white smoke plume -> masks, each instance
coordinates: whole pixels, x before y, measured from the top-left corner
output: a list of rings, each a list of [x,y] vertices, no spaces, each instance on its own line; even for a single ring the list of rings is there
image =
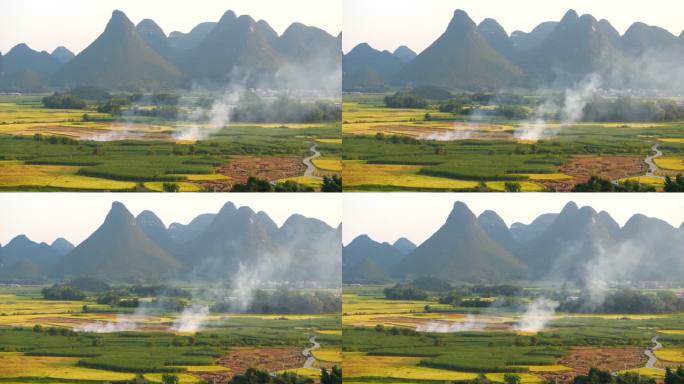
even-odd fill
[[[194,106],[190,107],[191,113],[186,118],[190,124],[178,126],[178,131],[173,135],[174,139],[192,141],[204,140],[224,128],[230,121],[230,116],[232,111],[241,101],[245,92],[245,88],[239,85],[231,85],[219,98],[215,99],[207,115],[204,111]],[[209,126],[202,125],[202,122],[208,118]]]
[[[432,321],[425,324],[421,324],[416,327],[416,332],[443,333],[452,333],[473,331],[477,331],[485,329],[486,323],[481,321],[474,315],[468,314],[463,322]]]
[[[566,125],[575,123],[583,119],[584,109],[590,100],[597,92],[603,81],[601,77],[595,73],[587,76],[573,87],[566,88],[562,102],[560,105],[550,99],[546,100],[536,108],[531,119],[525,122],[514,132],[514,138],[522,140],[537,141],[546,137],[556,134],[558,130],[549,130],[547,126],[547,120],[555,116],[559,116],[561,125]]]
[[[175,331],[185,333],[194,333],[198,332],[209,314],[209,309],[206,305],[196,304],[191,304],[182,311],[180,318],[175,321],[172,329]]]
[[[633,276],[641,262],[648,254],[642,245],[631,242],[626,242],[614,246],[609,249],[599,246],[597,256],[585,264],[586,276],[584,283],[584,289],[589,296],[591,306],[596,307],[602,305],[604,301],[611,282],[627,279]]]
[[[513,328],[514,330],[527,333],[537,333],[543,330],[548,322],[551,320],[559,304],[558,302],[544,298],[538,298],[528,305],[525,312],[520,320]]]
[[[74,327],[74,331],[78,332],[101,333],[109,333],[120,332],[133,331],[137,329],[137,324],[129,319],[125,317],[121,316],[121,320],[114,322],[105,322],[97,321],[94,323],[85,324]]]
[[[473,131],[468,129],[469,130],[451,130],[443,132],[439,132],[428,134],[421,135],[418,139],[422,140],[443,141],[447,141],[466,140],[472,137]]]

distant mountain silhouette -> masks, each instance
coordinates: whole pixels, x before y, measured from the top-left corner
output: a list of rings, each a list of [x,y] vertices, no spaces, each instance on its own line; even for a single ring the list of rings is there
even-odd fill
[[[425,85],[437,85],[450,90],[495,90],[521,86],[534,89],[546,86],[563,86],[573,84],[591,74],[600,74],[607,86],[626,89],[668,89],[678,86],[664,79],[663,73],[673,72],[678,74],[684,72],[684,38],[659,27],[636,22],[621,36],[608,20],[597,20],[591,15],[580,15],[573,10],[567,11],[560,21],[545,21],[529,32],[515,31],[509,35],[496,20],[487,17],[477,26],[463,10],[456,10],[445,32],[416,57],[394,55],[401,63],[400,69],[394,67],[378,70],[380,59],[379,52],[370,52],[366,43],[358,44],[368,52],[362,56],[353,50],[346,55],[343,62],[343,88],[349,91],[367,91]]]
[[[294,214],[280,227],[264,212],[255,212],[248,207],[237,208],[233,203],[226,203],[219,213],[199,215],[187,225],[175,223],[167,228],[155,213],[147,210],[134,217],[122,203],[114,202],[102,225],[77,247],[60,237],[51,245],[35,243],[22,234],[0,249],[0,282],[32,282],[41,283],[49,280],[79,277],[93,277],[114,282],[157,282],[169,279],[227,282],[248,266],[264,274],[259,276],[274,282],[299,282],[304,286],[338,286],[341,282],[341,227],[334,228],[319,220]]]
[[[684,230],[673,226],[662,220],[638,214],[631,217],[622,227],[606,212],[596,212],[591,206],[579,207],[573,202],[567,203],[560,213],[548,213],[540,215],[530,224],[515,223],[509,228],[495,211],[484,211],[477,219],[464,203],[457,202],[446,221],[430,238],[408,254],[387,253],[387,248],[364,235],[359,236],[343,250],[344,259],[343,280],[349,283],[374,283],[392,281],[403,281],[420,277],[431,276],[454,282],[497,283],[522,279],[585,282],[597,268],[606,269],[613,277],[639,281],[678,281],[684,278]]]
[[[131,21],[120,11],[114,11],[103,33],[91,44],[63,67],[55,76],[53,80],[56,84],[77,85],[93,85],[106,88],[149,87],[171,86],[178,83],[181,77],[180,71],[151,48],[140,35]]]
[[[0,91],[40,91],[85,85],[117,90],[144,89],[155,90],[197,84],[215,87],[225,86],[225,82],[236,81],[242,85],[276,87],[292,90],[298,87],[308,90],[323,86],[327,89],[336,83],[339,91],[341,67],[341,37],[335,37],[318,28],[294,22],[280,37],[264,20],[255,21],[248,15],[238,16],[228,10],[219,21],[200,23],[188,33],[174,31],[167,35],[153,19],[144,19],[136,26],[118,9],[113,14],[102,34],[85,49],[76,56],[61,45],[51,53],[33,51],[25,44],[19,44],[0,59]]]

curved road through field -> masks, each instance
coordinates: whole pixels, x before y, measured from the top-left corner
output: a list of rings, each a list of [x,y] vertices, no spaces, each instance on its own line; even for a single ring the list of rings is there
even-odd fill
[[[654,345],[654,346],[645,350],[644,353],[648,358],[648,360],[644,368],[660,369],[655,367],[655,365],[658,361],[656,356],[655,355],[654,351],[655,351],[662,348],[662,344],[661,343],[657,341],[658,337],[656,334],[651,340],[651,341]]]
[[[306,171],[304,172],[304,176],[307,177],[319,178],[320,177],[313,176],[313,172],[317,169],[316,168],[311,161],[321,156],[321,154],[317,149],[317,145],[315,144],[310,147],[310,151],[314,154],[302,160],[303,163],[306,167]]]
[[[309,339],[309,341],[312,345],[311,347],[307,348],[302,351],[303,356],[307,358],[303,366],[303,368],[308,369],[316,369],[312,367],[316,360],[313,355],[312,351],[320,348],[320,343],[316,342],[316,338],[317,337],[313,336]]]
[[[663,156],[663,152],[659,150],[659,144],[654,144],[651,149],[655,152],[653,155],[646,157],[644,161],[647,165],[649,169],[645,176],[652,177],[660,177],[655,175],[658,169],[658,168],[654,161],[655,159]]]

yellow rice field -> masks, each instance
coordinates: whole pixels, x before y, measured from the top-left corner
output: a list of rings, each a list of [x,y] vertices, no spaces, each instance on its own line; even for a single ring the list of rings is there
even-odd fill
[[[132,182],[119,181],[75,175],[79,168],[73,166],[51,165],[26,165],[17,161],[0,161],[0,172],[3,176],[0,180],[0,188],[16,188],[49,187],[62,189],[105,190],[117,191],[130,190],[134,189],[136,184]]]
[[[342,334],[342,330],[318,330],[317,333],[326,335],[330,335],[341,336]]]
[[[132,380],[135,374],[116,372],[74,366],[79,358],[59,357],[29,356],[24,356],[18,353],[11,353],[0,352],[0,378],[6,379],[17,378],[32,378],[66,380],[101,380],[105,381],[116,380]]]
[[[660,381],[664,379],[664,370],[653,368],[646,368],[643,367],[639,368],[631,369],[620,371],[622,373],[632,372],[633,373],[638,373],[639,375],[655,379]]]
[[[200,383],[200,379],[198,377],[188,374],[184,374],[174,374],[179,380],[179,384],[193,384]],[[159,373],[150,373],[144,375],[144,378],[149,381],[155,383],[162,383],[162,378],[163,374]]]
[[[289,180],[297,183],[304,186],[309,187],[316,189],[320,188],[322,185],[322,180],[317,178],[304,176],[299,176],[297,177],[293,177],[277,180],[279,182],[284,182]]]
[[[385,186],[403,188],[414,188],[431,189],[454,190],[474,188],[478,186],[478,182],[447,179],[417,174],[421,166],[405,165],[385,165],[367,164],[357,161],[343,161],[342,173],[345,189],[353,190],[354,187],[369,186]]]
[[[322,362],[335,363],[342,363],[342,354],[340,349],[332,348],[323,348],[312,351],[312,353],[315,359]]]
[[[342,144],[342,139],[316,139],[316,142],[324,144]]]
[[[277,371],[277,373],[283,373],[288,372],[296,374],[303,377],[309,378],[313,380],[319,379],[320,377],[320,372],[318,369],[308,368],[298,368],[296,369],[289,369]]]
[[[187,182],[175,182],[180,187],[179,192],[197,192],[203,190],[200,186]],[[163,192],[163,182],[145,182],[144,187],[149,190],[155,192]]]
[[[684,352],[680,349],[664,348],[659,350],[654,351],[656,357],[660,360],[668,362],[680,363],[684,363]]]
[[[367,356],[361,353],[351,352],[343,352],[344,357],[343,370],[345,378],[375,377],[392,379],[415,380],[468,380],[476,378],[477,374],[436,369],[416,366],[421,359],[418,357],[409,357]]]
[[[654,159],[655,164],[660,168],[665,170],[680,171],[684,171],[684,160],[680,158],[668,157],[662,157]]]
[[[313,165],[317,168],[324,171],[337,172],[342,171],[342,163],[340,159],[324,158],[317,158],[312,161]]]
[[[517,182],[520,184],[522,192],[536,192],[543,191],[543,187],[540,185],[534,183],[522,181],[523,182]],[[505,182],[487,182],[486,184],[491,190],[501,192],[505,191]]]

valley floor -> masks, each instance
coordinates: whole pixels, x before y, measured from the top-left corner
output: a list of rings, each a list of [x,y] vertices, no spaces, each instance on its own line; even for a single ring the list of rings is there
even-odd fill
[[[505,191],[507,182],[517,182],[521,191],[570,191],[578,184],[587,182],[591,176],[598,176],[616,183],[635,181],[660,191],[663,187],[665,176],[675,176],[684,171],[684,137],[681,122],[605,123],[574,123],[566,126],[556,122],[547,122],[538,140],[520,138],[520,131],[526,129],[526,121],[493,117],[479,120],[460,115],[438,111],[433,107],[411,109],[385,108],[382,94],[351,94],[345,96],[343,111],[343,173],[345,191],[389,191],[396,190],[419,191]]]
[[[473,379],[484,373],[493,382],[503,382],[504,373],[518,374],[523,383],[557,382],[569,383],[578,375],[585,374],[593,367],[612,372],[638,372],[642,375],[662,381],[665,367],[675,367],[684,364],[684,314],[664,315],[600,315],[556,314],[542,331],[533,333],[516,330],[522,314],[509,312],[499,309],[473,309],[440,304],[433,300],[408,301],[384,299],[381,287],[345,287],[343,306],[343,366],[345,382],[386,382],[385,378],[398,381],[424,382],[448,380],[453,381]],[[648,363],[647,351],[655,354],[655,360],[652,367]],[[662,349],[654,348],[653,337],[663,345]]]

